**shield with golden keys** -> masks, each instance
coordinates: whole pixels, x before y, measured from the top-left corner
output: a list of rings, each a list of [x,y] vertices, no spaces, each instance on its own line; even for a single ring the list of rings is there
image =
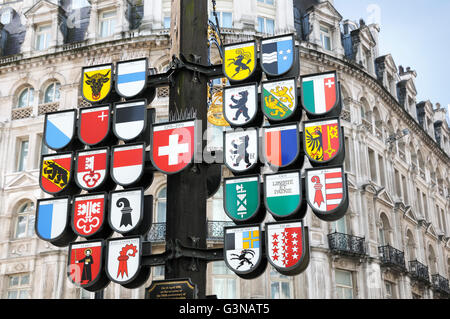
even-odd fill
[[[87,101],[91,103],[97,103],[105,99],[109,95],[112,86],[112,82],[113,64],[104,64],[106,65],[101,65],[89,67],[84,67],[82,71],[82,81],[81,85],[82,93],[82,97]]]
[[[255,71],[257,59],[256,52],[256,45],[255,41],[254,41],[240,43],[227,45],[224,48],[224,56],[223,71],[227,78],[231,81],[243,81],[249,78],[253,73]]]

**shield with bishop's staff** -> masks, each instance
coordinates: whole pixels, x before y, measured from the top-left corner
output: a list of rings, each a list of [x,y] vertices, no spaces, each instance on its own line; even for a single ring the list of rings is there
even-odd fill
[[[347,179],[342,166],[337,166],[333,167],[330,167],[307,169],[305,173],[305,177],[306,199],[314,214],[319,218],[326,221],[334,221],[338,220],[344,216],[348,207],[348,198]]]

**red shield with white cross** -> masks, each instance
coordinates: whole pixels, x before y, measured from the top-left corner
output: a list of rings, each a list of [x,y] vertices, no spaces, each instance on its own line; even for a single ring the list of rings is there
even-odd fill
[[[94,107],[84,108],[80,110],[79,123],[79,137],[81,141],[85,144],[90,146],[99,144],[101,142],[106,138],[109,133],[110,127],[110,119],[111,109],[109,105],[103,105]]]
[[[152,139],[152,161],[154,166],[160,171],[166,174],[172,174],[177,173],[183,170],[192,163],[194,154],[195,144],[195,120],[190,120],[188,121],[173,122],[161,124],[156,124],[153,126]]]

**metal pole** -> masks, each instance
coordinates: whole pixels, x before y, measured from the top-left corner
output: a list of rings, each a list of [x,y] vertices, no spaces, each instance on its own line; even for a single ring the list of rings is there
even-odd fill
[[[174,175],[167,176],[167,206],[166,229],[166,244],[173,247],[179,244],[184,247],[201,248],[206,248],[206,202],[207,196],[206,175],[195,166],[193,168]],[[207,65],[207,22],[208,16],[207,1],[189,0],[172,0],[171,31],[171,56],[183,57],[189,61]],[[185,69],[181,69],[174,74],[172,85],[170,89],[169,112],[182,114],[186,111],[195,111],[198,119],[202,121],[202,132],[206,126],[207,100],[207,79],[204,75]],[[167,259],[165,266],[165,279],[188,278],[198,287],[198,298],[205,298],[206,290],[206,260],[185,256],[182,249],[180,254],[175,258]]]

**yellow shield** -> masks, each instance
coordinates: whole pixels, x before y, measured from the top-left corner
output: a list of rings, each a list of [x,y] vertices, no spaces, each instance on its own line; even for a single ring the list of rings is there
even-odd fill
[[[224,57],[223,70],[228,79],[232,81],[241,81],[245,80],[250,77],[253,73],[255,69],[256,65],[256,46],[254,41],[250,41],[252,42],[247,42],[238,44],[234,44],[225,46],[224,51]]]
[[[83,98],[89,102],[99,102],[105,99],[109,94],[111,90],[112,84],[112,63],[107,65],[103,65],[91,67],[87,67],[83,68],[82,83],[82,94]]]

